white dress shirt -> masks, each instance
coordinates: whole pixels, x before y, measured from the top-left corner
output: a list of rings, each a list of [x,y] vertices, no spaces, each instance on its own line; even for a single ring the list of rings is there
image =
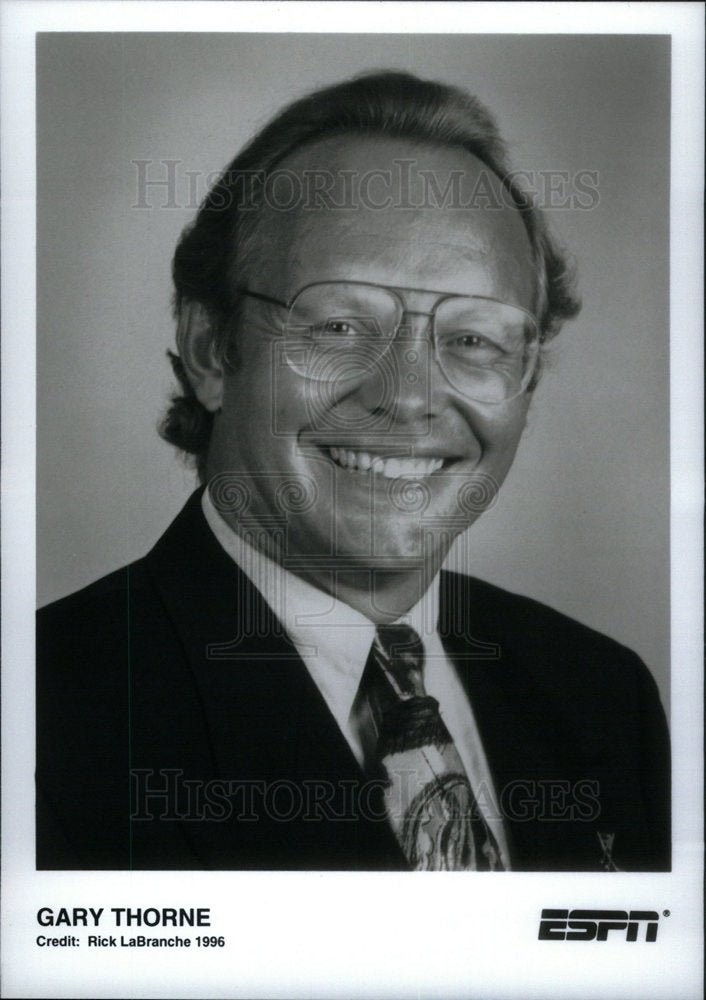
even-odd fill
[[[357,760],[362,765],[364,759],[359,719],[352,709],[375,634],[375,624],[353,608],[291,573],[249,544],[224,521],[205,489],[202,500],[204,515],[217,540],[262,595],[281,623],[305,664]],[[497,841],[505,869],[510,870],[509,852],[490,772],[470,703],[442,645],[438,631],[439,579],[438,574],[422,599],[398,621],[413,627],[423,641],[425,656],[424,683],[427,693],[438,700],[440,712],[462,760],[477,802]]]

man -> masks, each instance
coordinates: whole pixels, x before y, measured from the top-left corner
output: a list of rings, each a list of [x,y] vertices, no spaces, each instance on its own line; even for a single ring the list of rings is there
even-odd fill
[[[480,104],[453,88],[384,72],[320,91],[286,109],[232,162],[179,242],[174,261],[178,355],[171,360],[183,388],[163,423],[164,437],[194,456],[202,486],[147,557],[42,611],[38,636],[38,868],[550,870],[664,870],[669,868],[669,770],[666,725],[653,680],[632,652],[535,602],[441,569],[450,548],[494,497],[513,463],[541,366],[543,346],[578,309],[565,264],[539,213],[512,182],[495,125]]]

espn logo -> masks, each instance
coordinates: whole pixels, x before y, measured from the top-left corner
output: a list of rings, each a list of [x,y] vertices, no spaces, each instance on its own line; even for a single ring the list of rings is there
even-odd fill
[[[543,909],[539,929],[538,940],[594,941],[607,941],[610,931],[625,931],[625,941],[632,942],[640,941],[640,925],[644,926],[643,940],[651,943],[657,941],[659,914],[654,911],[631,911],[575,909],[570,911],[565,909]]]

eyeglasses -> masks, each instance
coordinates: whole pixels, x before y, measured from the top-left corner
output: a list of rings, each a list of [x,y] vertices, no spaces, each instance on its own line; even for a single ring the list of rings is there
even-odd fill
[[[430,313],[406,308],[399,292],[415,290],[354,281],[331,281],[310,284],[299,290],[288,303],[245,289],[238,290],[246,296],[287,310],[283,349],[287,364],[298,374],[308,379],[329,383],[347,379],[362,378],[380,368],[380,362],[389,358],[391,345],[398,335],[412,332],[403,323],[404,317],[425,316],[430,320],[430,335],[434,358],[451,386],[470,400],[487,403],[502,403],[519,395],[528,387],[536,368],[539,346],[537,322],[533,315],[519,307],[484,297],[436,293],[440,296]]]

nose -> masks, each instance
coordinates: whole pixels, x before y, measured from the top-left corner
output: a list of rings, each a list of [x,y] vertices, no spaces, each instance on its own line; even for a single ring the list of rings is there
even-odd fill
[[[381,414],[385,412],[394,422],[405,425],[424,424],[440,411],[448,384],[436,361],[431,335],[431,314],[413,311],[405,311],[395,337],[387,352],[376,366],[373,374],[361,384],[359,389],[361,401],[371,413]]]

